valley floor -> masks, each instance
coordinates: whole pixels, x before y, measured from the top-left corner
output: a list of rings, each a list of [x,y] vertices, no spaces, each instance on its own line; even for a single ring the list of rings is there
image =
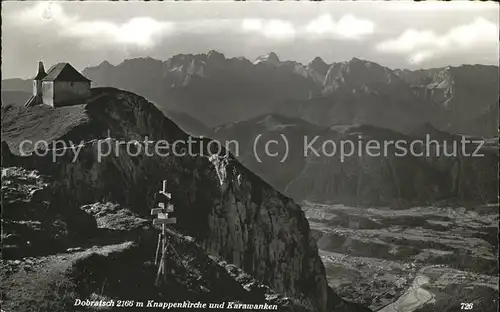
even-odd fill
[[[498,280],[497,258],[498,250],[498,206],[493,205],[477,207],[473,209],[442,207],[417,207],[401,210],[394,210],[382,208],[358,208],[335,205],[314,204],[306,202],[303,207],[318,241],[321,257],[325,265],[329,284],[336,292],[347,300],[365,305],[375,311],[386,312],[441,311],[458,311],[463,303],[470,303],[475,311],[497,311]]]

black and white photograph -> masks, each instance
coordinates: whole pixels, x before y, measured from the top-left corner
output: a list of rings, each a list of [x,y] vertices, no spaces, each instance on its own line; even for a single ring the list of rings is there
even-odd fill
[[[1,110],[1,218],[0,312],[184,311],[385,312],[497,312],[499,285],[499,3],[490,1],[2,1]]]

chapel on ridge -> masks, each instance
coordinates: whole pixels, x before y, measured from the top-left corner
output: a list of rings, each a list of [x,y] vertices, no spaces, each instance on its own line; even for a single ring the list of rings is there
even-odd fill
[[[91,96],[91,81],[84,76],[68,63],[59,63],[53,66],[45,73],[43,62],[40,61],[38,67],[38,73],[33,79],[33,93],[29,100],[26,102],[25,107],[29,107],[42,104],[49,105],[53,107],[57,107],[75,104],[83,104]]]

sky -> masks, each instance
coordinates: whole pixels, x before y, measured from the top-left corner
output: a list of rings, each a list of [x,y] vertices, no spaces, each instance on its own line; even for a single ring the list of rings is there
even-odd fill
[[[58,62],[69,62],[78,69],[97,65],[106,60],[115,65],[128,58],[149,57],[163,60],[180,53],[206,53],[212,49],[223,53],[228,57],[245,57],[252,60],[261,55],[274,51],[281,60],[293,60],[306,64],[318,55],[328,63],[350,60],[355,57],[372,61],[393,68],[407,68],[411,69],[453,66],[464,64],[499,64],[499,6],[492,2],[453,1],[444,3],[400,1],[380,2],[346,1],[300,2],[296,1],[270,2],[195,1],[185,2],[119,2],[97,1],[60,2],[2,1],[2,78],[26,78],[35,76],[38,61],[43,60],[47,67]]]

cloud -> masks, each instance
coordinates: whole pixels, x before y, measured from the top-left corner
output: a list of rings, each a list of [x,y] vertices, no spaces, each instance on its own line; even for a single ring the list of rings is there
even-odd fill
[[[269,20],[257,19],[244,19],[241,24],[241,27],[244,32],[251,32],[258,33],[266,37],[274,39],[291,39],[295,37],[296,33],[295,27],[291,22],[282,20],[274,19]]]
[[[324,14],[313,20],[308,23],[305,28],[307,33],[318,36],[331,35],[335,37],[347,39],[359,39],[367,35],[374,33],[375,29],[375,24],[371,21],[357,18],[352,15],[344,15],[336,22],[330,14]]]
[[[260,19],[244,19],[242,23],[242,29],[245,31],[261,31],[263,27],[263,21]]]
[[[202,34],[211,34],[220,35],[221,32],[234,31],[237,29],[241,21],[242,20],[216,18],[218,19],[201,19],[181,21],[177,21],[175,29],[177,33]]]
[[[432,58],[447,53],[451,53],[466,50],[477,49],[479,46],[484,47],[493,47],[498,45],[498,29],[497,25],[483,18],[477,18],[472,23],[451,28],[449,31],[442,35],[437,34],[431,30],[424,30],[408,29],[402,33],[399,37],[383,41],[376,45],[376,49],[381,52],[387,53],[408,54],[408,59],[414,62],[419,63],[427,59]]]
[[[273,19],[244,19],[241,24],[242,31],[249,33],[258,33],[265,37],[275,39],[294,39],[297,35],[305,38],[320,37],[331,36],[338,39],[359,39],[374,32],[375,28],[374,23],[368,20],[356,18],[354,15],[345,15],[335,22],[330,14],[324,14],[312,20],[308,24],[296,26],[289,21]]]
[[[45,31],[64,37],[80,40],[82,46],[92,48],[104,45],[112,46],[117,43],[125,46],[141,48],[151,48],[160,43],[162,38],[169,35],[186,33],[193,34],[209,34],[224,32],[238,33],[242,30],[246,33],[256,33],[273,40],[284,40],[293,39],[296,34],[295,26],[289,21],[277,19],[226,19],[220,18],[208,19],[183,20],[175,22],[159,20],[152,17],[135,17],[119,22],[115,21],[84,18],[77,13],[73,14],[64,11],[65,6],[56,2],[41,2],[30,6],[23,10],[14,12],[9,16],[11,21],[25,32],[38,33]]]
[[[396,1],[384,4],[388,10],[412,12],[434,12],[438,11],[451,12],[466,12],[477,11],[494,10],[498,10],[498,4],[493,1],[417,1]]]
[[[61,36],[80,39],[83,46],[99,44],[124,44],[130,46],[145,48],[154,46],[158,41],[157,39],[162,36],[173,32],[175,27],[174,23],[162,21],[158,21],[150,17],[135,17],[121,23],[116,23],[107,21],[93,20],[84,20],[77,15],[68,15],[60,4],[51,2],[42,2],[10,16],[14,21],[25,30],[34,31],[40,31],[40,27],[54,27],[56,32]]]
[[[62,33],[71,37],[75,37],[85,39],[87,38],[105,41],[109,39],[113,42],[139,46],[140,47],[151,47],[157,42],[157,38],[162,35],[173,30],[174,26],[170,23],[160,22],[148,17],[133,18],[126,22],[121,24],[116,24],[109,22],[96,21],[92,22],[79,22],[67,27]]]

